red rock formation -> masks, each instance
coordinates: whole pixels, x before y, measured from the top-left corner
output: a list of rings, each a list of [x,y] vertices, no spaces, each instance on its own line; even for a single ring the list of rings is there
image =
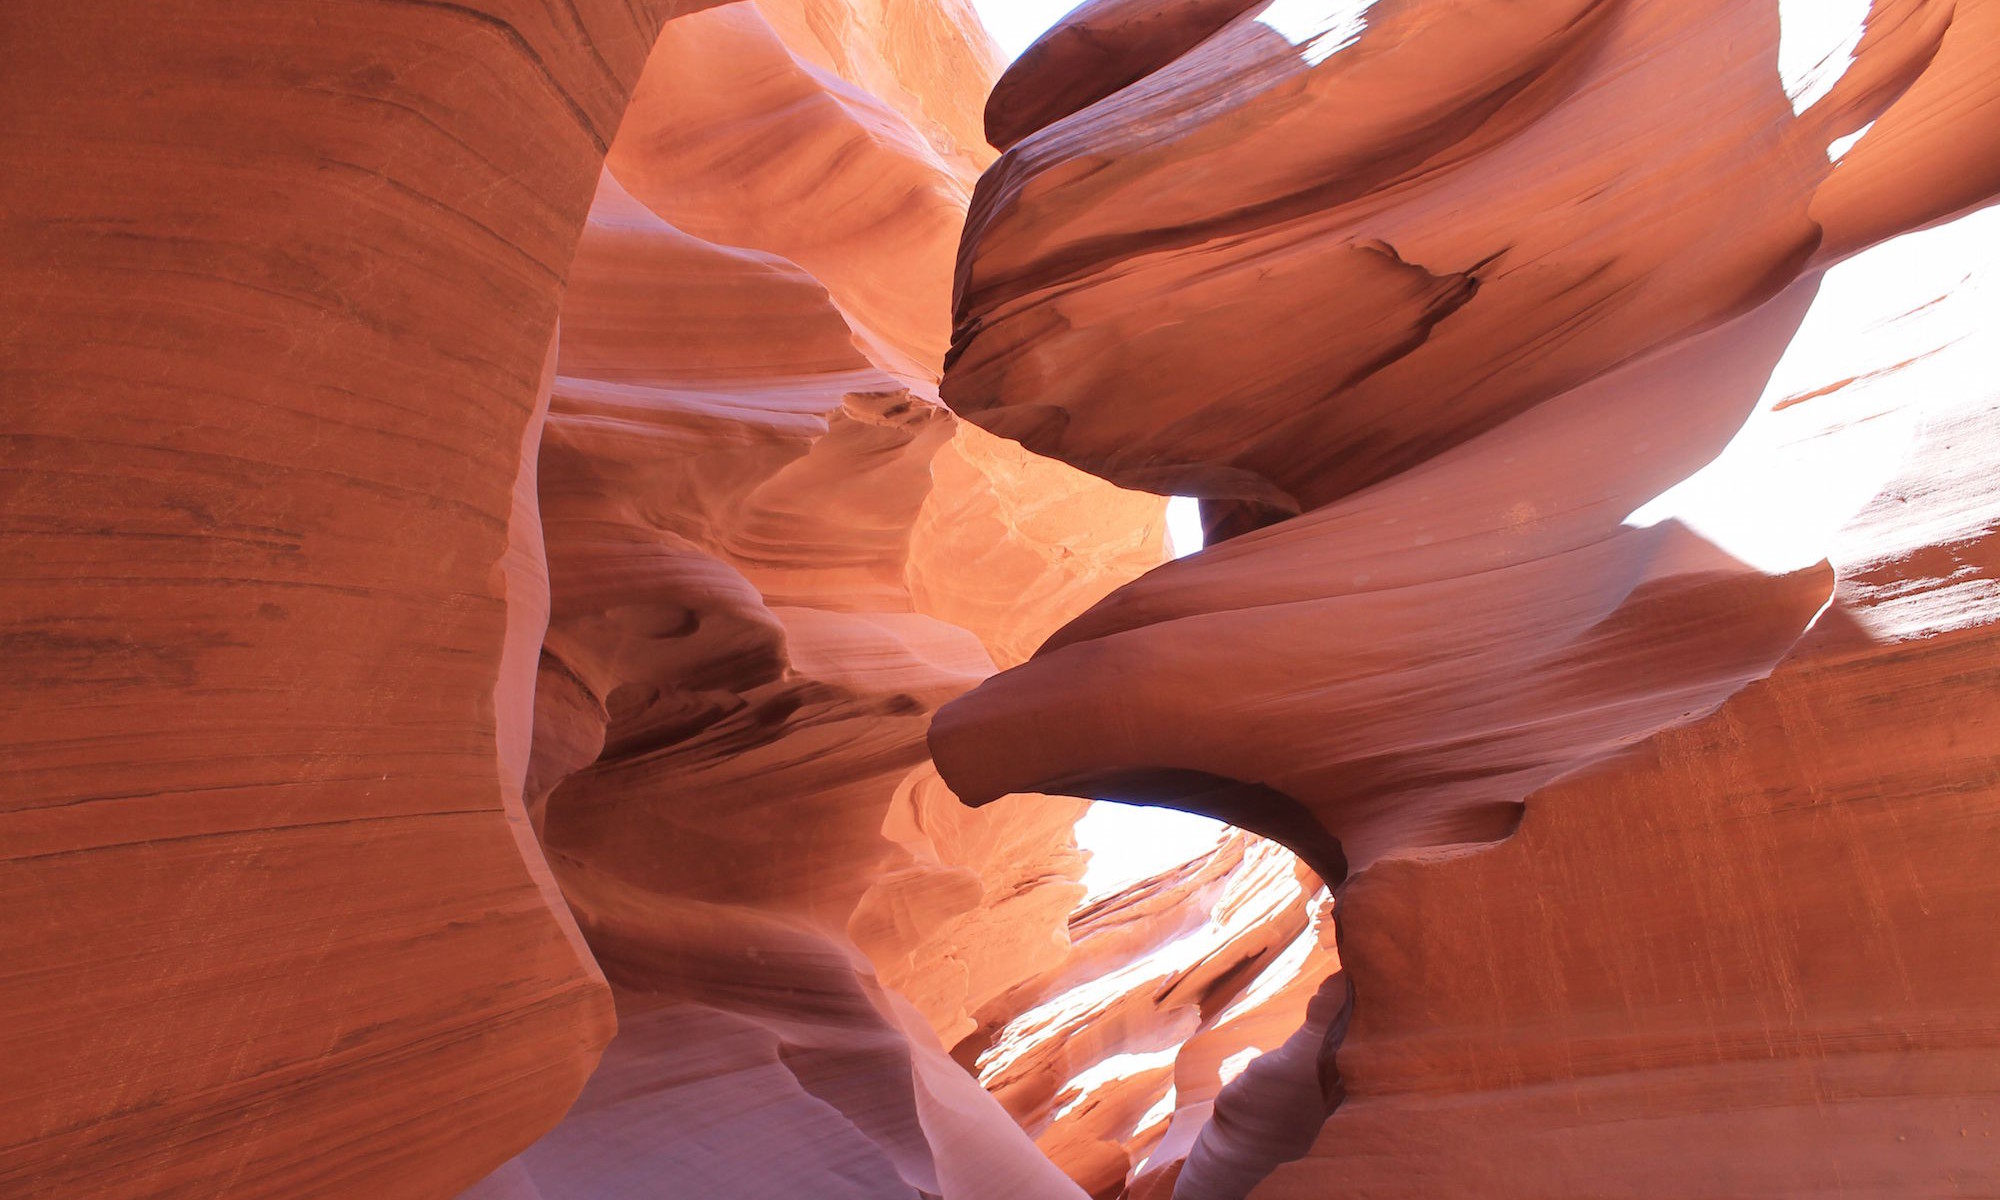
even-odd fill
[[[2000,714],[1993,703],[2000,491],[1996,489],[1995,288],[2000,282],[2000,209],[1882,247],[1829,274],[1803,369],[1790,377],[1745,469],[1779,472],[1779,487],[1859,482],[1877,496],[1830,540],[1842,581],[1834,608],[1768,679],[1749,686],[1706,721],[1659,737],[1532,796],[1519,836],[1485,855],[1387,865],[1358,877],[1344,895],[1345,953],[1362,998],[1340,1064],[1352,1092],[1307,1161],[1281,1171],[1259,1197],[1321,1196],[1330,1177],[1371,1195],[1820,1195],[1947,1196],[1999,1187],[2000,1060],[1993,1055],[1993,958],[1984,953],[2000,894],[1977,852],[2000,826]]]
[[[1782,75],[1775,2],[1389,5],[1302,27],[1287,4],[1244,17],[1143,79],[1024,139],[982,182],[959,265],[959,325],[944,396],[984,427],[1127,484],[1224,500],[1229,542],[1121,589],[1014,670],[940,713],[931,740],[944,779],[970,800],[1025,789],[1108,795],[1201,810],[1284,841],[1338,880],[1356,1002],[1339,1073],[1352,1099],[1271,1195],[1383,1195],[1822,1194],[1845,1180],[1892,1195],[1989,1184],[1975,1160],[1883,1145],[1825,1153],[1867,1118],[1804,1109],[1869,1094],[1879,1115],[1975,1109],[2000,1088],[1953,996],[1994,979],[1941,947],[1975,938],[1997,910],[1938,840],[1897,850],[1888,882],[1859,827],[1834,859],[1769,791],[1786,785],[1826,806],[1817,771],[1779,747],[1859,724],[1858,698],[1920,685],[1907,648],[1864,655],[1883,679],[1830,681],[1814,666],[1849,617],[1857,579],[1898,600],[1943,577],[1957,628],[1994,620],[1978,551],[1946,548],[1968,535],[1910,508],[1898,554],[1851,558],[1822,535],[1884,484],[1842,460],[1733,501],[1673,487],[1720,453],[1745,420],[1925,361],[1946,342],[1875,340],[1846,379],[1801,365],[1868,342],[1866,322],[1825,338],[1821,272],[1871,242],[1982,202],[2000,187],[1993,6],[1880,2],[1816,73]],[[1182,1198],[1238,1196],[1305,1141],[1281,1129],[1280,1079],[1248,1083],[1173,1185]],[[1797,992],[1811,961],[1848,942],[1819,915],[1834,894],[1877,898],[1841,909],[1911,982],[1889,988],[1834,974],[1857,998],[1818,1011]],[[1882,819],[1987,820],[1986,805],[1937,810],[1889,740],[1837,777],[1890,797]],[[1940,494],[1962,528],[1985,528],[1997,509],[1954,482],[1964,467],[1919,454],[1905,489]],[[1724,748],[1765,772],[1753,786],[1717,763],[1676,765],[1627,783],[1628,757],[1685,745]],[[1851,1020],[1873,1006],[1884,1032],[1939,1028],[1938,1051],[1868,1059]],[[1500,853],[1466,854],[1513,831],[1529,794],[1587,768],[1547,793],[1554,816]],[[1938,888],[1960,897],[1941,924],[1920,929],[1890,914]],[[1769,1116],[1711,1142],[1740,1083]],[[1767,445],[1723,460],[1754,482],[1786,458]],[[1959,456],[1989,464],[2000,452],[1959,420]],[[1971,751],[1929,778],[1980,781],[1990,768]],[[1518,931],[1466,915],[1499,894]],[[1992,719],[1969,704],[1953,711],[1967,742]],[[1698,876],[1705,904],[1691,912],[1668,881]],[[1676,803],[1691,791],[1709,805],[1681,835]],[[1734,715],[1771,695],[1761,737]],[[1734,911],[1769,914],[1748,931],[1715,928]],[[1776,1138],[1768,1171],[1744,1157]],[[1569,940],[1587,909],[1597,940]],[[1882,404],[1906,415],[1922,388]]]
[[[1009,154],[979,188],[955,288],[945,268],[971,193],[991,51],[962,1],[707,0],[75,4],[22,0],[0,13],[5,419],[0,625],[8,652],[0,932],[0,1194],[602,1198],[674,1183],[703,1194],[994,1198],[1129,1192],[1133,1197],[1990,1193],[1994,891],[1976,851],[1995,823],[1992,315],[1949,270],[1921,297],[1890,287],[1928,252],[1961,269],[1993,260],[1985,216],[1843,260],[2000,192],[2000,3],[1884,0],[1823,61],[1782,51],[1777,0],[1417,0],[1371,6],[1097,1],[1025,57],[982,115]],[[1065,921],[1078,890],[1073,801],[1011,793],[1097,790],[1211,811],[1284,841],[1341,886],[1345,974],[1299,865],[1252,840]],[[1226,545],[1106,596],[1158,557],[1159,507],[994,436],[1129,484],[1203,497]],[[1716,467],[1770,483],[1752,503],[1672,488],[1757,419]],[[1862,319],[1826,324],[1839,273],[1871,262]],[[974,1057],[1043,1150],[945,1052]]]
[[[999,647],[1028,645],[1161,557],[1161,503],[956,432],[933,383],[948,323],[949,250],[968,195],[964,152],[853,81],[892,77],[893,56],[813,32],[821,27],[782,5],[740,5],[674,22],[655,49],[615,145],[572,271],[541,468],[554,609],[542,655],[532,807],[564,894],[612,983],[626,1028],[572,1117],[479,1193],[531,1186],[544,1200],[637,1192],[664,1172],[715,1194],[1008,1196],[1075,1194],[1072,1187],[942,1049],[990,998],[1062,961],[1082,863],[1070,835],[1080,804],[1025,796],[981,813],[963,809],[928,768],[923,734],[932,711],[994,670],[980,637]],[[985,42],[959,25],[955,43],[970,61]],[[657,1130],[643,1154],[618,1149],[639,1130]],[[925,612],[921,594],[980,633]],[[1127,518],[1099,532],[1079,517]],[[838,53],[836,78],[813,52]],[[969,559],[981,574],[946,574]]]
[[[1832,251],[1952,212],[1988,193],[1983,166],[1885,212],[1857,203],[1867,181],[1935,168],[2000,146],[1980,58],[1986,6],[1884,3],[1855,69],[1798,117],[1771,62],[1780,34],[1776,0],[1709,0],[1696,4],[1552,0],[1516,10],[1478,3],[1390,5],[1353,19],[1366,35],[1334,54],[1351,29],[1334,21],[1302,26],[1292,3],[1245,16],[1154,74],[1020,144],[981,183],[960,264],[960,323],[946,400],[986,428],[1134,487],[1311,509],[1400,472],[1612,367],[1769,298],[1797,276],[1833,221]],[[1826,146],[1878,118],[1923,126],[1906,150],[1829,163]],[[1717,101],[1698,106],[1659,103],[1695,78]],[[1219,353],[1254,341],[1263,355]],[[1144,410],[1119,400],[1143,392]]]
[[[924,712],[991,669],[980,643],[1025,647],[1108,588],[1090,572],[1147,548],[1125,529],[1049,574],[1054,552],[1009,550],[1035,515],[1000,497],[929,501],[926,456],[951,445],[951,420],[922,393],[945,341],[948,262],[970,178],[989,49],[957,2],[884,10],[814,2],[717,13],[662,47],[690,74],[646,89],[686,106],[685,139],[637,114],[677,187],[634,170],[626,182],[682,228],[641,205],[608,203],[575,305],[548,460],[558,668],[533,672],[547,612],[534,472],[560,295],[606,151],[664,21],[712,6],[699,0],[421,5],[355,0],[254,12],[212,0],[82,6],[30,2],[6,6],[4,327],[7,712],[0,880],[13,903],[0,996],[0,1192],[28,1195],[447,1196],[472,1183],[558,1121],[613,1033],[610,995],[540,856],[524,805],[612,747],[719,722],[717,739],[796,703],[782,723],[849,717],[848,787],[755,832],[828,835],[802,862],[738,860],[742,888],[839,916],[795,943],[842,999],[817,1035],[713,1011],[751,1043],[787,1038],[903,1062],[901,1089],[950,1146],[924,1175],[907,1121],[862,1137],[926,1190],[1006,1185],[1007,1128],[979,1113],[907,1007],[870,982],[840,923],[867,909],[866,939],[947,1027],[994,982],[969,969],[955,991],[942,949],[908,944],[956,921],[1015,923],[945,887],[951,915],[904,923],[894,890],[930,874],[1000,894],[1047,868],[1051,897],[1020,920],[1055,937],[1074,861],[1059,820],[947,814],[938,799],[891,804],[921,762]],[[905,572],[969,612],[994,601],[917,560],[925,545],[979,545],[963,531],[912,536],[939,510],[992,520],[993,587],[1036,595],[1037,613],[966,632],[917,613]],[[565,866],[595,928],[662,900],[575,866]],[[759,321],[759,330],[648,346],[646,320]],[[580,799],[552,823],[572,847],[619,823]],[[623,990],[638,1054],[664,1025],[658,997]],[[772,132],[729,123],[791,117],[768,177],[748,174]],[[766,337],[755,389],[715,354]],[[870,258],[907,245],[929,274],[868,275]],[[696,894],[723,872],[690,843],[679,894]],[[801,526],[839,527],[847,558],[813,557]],[[666,448],[687,471],[640,470],[619,452]],[[1023,940],[1021,971],[1039,970],[1060,948]],[[745,75],[705,95],[676,89],[733,69]],[[968,441],[953,470],[1005,460]],[[591,489],[622,489],[592,520]],[[878,456],[881,476],[842,476]]]
[[[994,147],[1006,150],[1041,128],[1094,104],[1166,65],[1265,0],[1085,0],[1027,49],[997,82],[986,104],[984,123],[985,137]]]
[[[0,15],[9,62],[0,97],[0,299],[6,381],[0,616],[7,652],[0,880],[10,914],[0,934],[0,1193],[26,1196],[442,1196],[471,1183],[561,1117],[613,1031],[609,997],[542,867],[521,809],[535,645],[545,604],[530,519],[534,431],[562,281],[602,157],[661,19],[696,3],[532,3],[245,5],[213,0],[78,5],[27,0]]]

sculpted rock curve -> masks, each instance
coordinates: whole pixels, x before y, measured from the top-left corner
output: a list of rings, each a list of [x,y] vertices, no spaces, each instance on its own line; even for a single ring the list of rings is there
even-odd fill
[[[1939,405],[1977,408],[1990,342],[1959,317],[1996,252],[1976,217],[1897,239],[1989,201],[2000,187],[1992,6],[1883,2],[1815,29],[1775,1],[1442,3],[1363,5],[1315,24],[1283,3],[1243,16],[1172,61],[1021,140],[981,182],[961,252],[947,402],[985,428],[1128,485],[1203,497],[1221,544],[1147,575],[1060,631],[1030,661],[941,710],[930,736],[939,771],[969,801],[1029,788],[1193,808],[1285,842],[1337,885],[1355,1003],[1338,1070],[1348,1098],[1304,1162],[1278,1171],[1258,1194],[1316,1196],[1337,1179],[1389,1195],[1661,1194],[1812,1186],[1850,1168],[1888,1193],[1984,1183],[1973,1155],[1932,1171],[1921,1152],[1884,1148],[1812,1159],[1846,1128],[1800,1109],[1812,1088],[1875,1090],[1884,1111],[1932,1112],[1931,1084],[1886,1085],[1861,1056],[1806,1060],[1846,1017],[1784,1005],[1811,968],[1730,978],[1730,995],[1757,1015],[1725,1035],[1771,1047],[1769,1067],[1738,1069],[1649,1039],[1697,1034],[1646,1008],[1652,985],[1627,973],[1575,1005],[1534,980],[1588,969],[1570,948],[1525,955],[1503,1018],[1474,1010],[1489,950],[1437,935],[1489,889],[1548,901],[1526,928],[1554,937],[1583,912],[1646,941],[1657,967],[1707,943],[1724,955],[1748,952],[1731,934],[1676,942],[1659,905],[1586,864],[1591,839],[1626,839],[1635,855],[1689,794],[1658,782],[1628,785],[1611,765],[1684,744],[1739,745],[1746,762],[1854,717],[1831,693],[1798,690],[1850,618],[1859,578],[1889,597],[1949,593],[1936,629],[1912,615],[1910,638],[1942,655],[1993,621],[1975,545],[1996,514],[1921,432],[1856,449],[1853,430],[1924,430]],[[1865,919],[1874,945],[1949,997],[1964,973],[1930,938],[1970,937],[1992,900],[1935,842],[1901,856],[1895,885],[1848,857],[1836,869],[1797,824],[1720,778],[1701,785],[1762,856],[1662,852],[1729,904],[1807,905],[1765,884],[1812,864],[1892,907],[1939,887],[1965,898],[1942,935],[1879,912]],[[1762,1132],[1811,1185],[1740,1169],[1743,1151],[1696,1152],[1712,1105],[1740,1074],[1777,1106]],[[1997,1085],[1949,1014],[1900,993],[1872,993],[1886,1028],[1949,1027],[1937,1112],[1982,1104]],[[1854,769],[1915,820],[1955,822],[1887,753]],[[1682,1169],[1651,1177],[1614,1140],[1611,1122],[1645,1113]],[[1920,685],[1901,642],[1843,681],[1865,695]],[[1181,1168],[1176,1196],[1242,1196],[1282,1153],[1243,1173]],[[1841,529],[1866,507],[1870,528],[1904,515],[1898,555],[1856,557]],[[1511,1110],[1504,1135],[1456,1140],[1458,1102]],[[1951,416],[1953,453],[1990,464],[2000,453],[1975,417]],[[1591,1132],[1560,1133],[1537,1087],[1603,1115]],[[1800,698],[1761,735],[1734,732],[1762,696]],[[1932,236],[1956,237],[1958,275],[1927,274]],[[1436,1177],[1407,1173],[1419,1146],[1452,1145]],[[1661,1054],[1683,1071],[1671,1097],[1640,1071]],[[1549,1148],[1537,1173],[1496,1172],[1525,1146]],[[1823,431],[1792,423],[1814,405],[1843,414]],[[1243,1143],[1302,1148],[1267,1122]],[[1990,720],[1974,703],[1957,715],[1968,732]],[[1896,291],[1899,278],[1935,283],[1925,297]],[[1905,374],[1955,360],[1959,377]],[[1813,768],[1794,782],[1826,804]]]

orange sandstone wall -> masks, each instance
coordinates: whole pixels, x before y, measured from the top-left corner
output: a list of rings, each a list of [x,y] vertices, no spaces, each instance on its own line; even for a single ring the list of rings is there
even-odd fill
[[[994,918],[998,898],[1047,857],[1051,896],[1068,895],[1067,800],[1017,823],[955,813],[919,771],[924,713],[991,670],[986,645],[1015,654],[1113,585],[1082,562],[1135,574],[1159,555],[1158,501],[1128,501],[1119,541],[1038,574],[1058,556],[1014,544],[1040,517],[1002,498],[931,503],[928,460],[954,443],[953,423],[930,394],[948,330],[948,262],[972,179],[988,157],[975,138],[991,51],[961,3],[900,6],[574,3],[26,3],[0,13],[12,65],[0,87],[4,427],[0,591],[8,721],[0,767],[0,885],[13,915],[0,933],[0,1193],[81,1196],[451,1196],[556,1125],[613,1037],[613,998],[536,844],[538,827],[562,838],[564,878],[610,963],[615,940],[634,845],[601,845],[604,804],[547,802],[562,778],[606,753],[731,715],[769,738],[856,734],[840,781],[767,778],[764,801],[803,810],[756,827],[818,843],[801,863],[754,842],[727,860],[688,840],[681,892],[803,919],[859,1050],[835,1037],[815,1079],[844,1077],[847,1052],[901,1061],[903,1094],[930,1087],[937,1112],[985,1103],[923,1043],[1005,979],[952,970],[951,922],[1044,929],[1021,954],[1060,955],[1061,900]],[[992,595],[948,581],[943,561],[980,521],[1037,615],[961,629],[924,614],[909,575],[952,611],[996,608]],[[1020,483],[1034,473],[968,437],[951,469]],[[660,997],[623,990],[632,1053],[644,1056]],[[572,257],[599,188],[571,324],[555,337]],[[636,88],[640,109],[617,178],[601,171]],[[871,1129],[905,1172],[926,1135]],[[884,966],[923,1008],[889,997],[846,930]],[[678,75],[641,80],[664,24]],[[884,253],[929,263],[922,271],[870,274]],[[1027,491],[1112,492],[1061,467],[1071,484]],[[742,889],[703,892],[733,862]],[[754,382],[727,350],[760,354]]]
[[[441,1196],[470,1183],[560,1118],[613,1031],[609,996],[535,851],[520,802],[545,591],[533,521],[533,453],[561,287],[600,164],[661,21],[697,4],[388,3],[369,0],[250,6],[206,0],[79,5],[27,1],[0,14],[11,64],[0,84],[0,306],[6,391],[0,585],[7,722],[0,765],[0,883],[10,915],[0,932],[0,1191],[23,1195]]]

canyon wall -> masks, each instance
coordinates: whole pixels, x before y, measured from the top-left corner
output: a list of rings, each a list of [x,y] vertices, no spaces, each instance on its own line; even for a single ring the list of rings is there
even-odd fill
[[[1188,862],[1134,883],[1101,887],[1070,920],[1071,953],[1058,967],[1017,985],[985,1008],[980,1029],[954,1052],[1030,1133],[1045,1154],[1094,1196],[1167,1196],[1203,1129],[1232,1103],[1221,1096],[1248,1072],[1289,1071],[1279,1090],[1291,1135],[1310,1139],[1327,1112],[1318,1081],[1317,1046],[1280,1053],[1305,1024],[1325,1028],[1344,1014],[1345,982],[1337,973],[1330,900],[1317,877],[1280,845],[1230,829]],[[1302,1065],[1305,1095],[1293,1088]]]
[[[1800,34],[1792,0],[1090,1],[1002,76],[965,0],[23,2],[0,11],[0,310],[3,693],[0,816],[0,1194],[582,1200],[642,1194],[982,1197],[1957,1195],[1998,1190],[1991,938],[2000,898],[1978,853],[2000,826],[2000,718],[1994,706],[2000,392],[2000,3],[1876,0]],[[1241,826],[1196,859],[1087,902],[1072,824],[1095,795],[1206,812]],[[1163,567],[1162,499],[1200,496],[1213,548]]]
[[[2000,193],[2000,7],[1887,0],[1810,30],[1770,1],[1533,3],[1271,6],[1169,47],[1113,4],[1086,6],[998,86],[987,121],[1020,140],[980,183],[961,254],[946,401],[983,427],[1127,485],[1201,497],[1218,547],[1148,574],[1058,633],[1032,660],[941,711],[930,739],[944,779],[971,803],[1021,789],[1114,797],[1203,811],[1288,844],[1336,887],[1353,1018],[1327,1025],[1324,1098],[1344,1101],[1303,1161],[1275,1171],[1258,1195],[1925,1195],[1991,1188],[1992,1020],[1970,997],[1995,982],[1981,945],[2000,907],[1962,848],[1994,823],[1994,712],[1976,663],[1992,653],[1993,367],[1987,283],[2000,246],[1987,214],[1956,218]],[[1201,1136],[1173,1194],[1237,1197],[1305,1148],[1253,1103]],[[1070,86],[1065,44],[1126,74],[1071,113],[1028,104]],[[1221,1169],[1223,1143],[1263,1122],[1266,1150]]]
[[[0,1192],[82,1196],[454,1196],[550,1130],[613,1045],[571,1134],[603,1130],[599,1093],[644,1080],[656,1117],[677,1102],[727,1128],[731,1097],[773,1104],[726,1156],[761,1178],[955,1194],[1073,1191],[941,1050],[989,995],[1061,960],[1081,863],[1067,830],[1081,804],[1026,798],[985,814],[963,811],[924,764],[927,713],[1162,556],[1161,507],[956,423],[934,397],[949,326],[950,263],[981,148],[991,49],[965,4],[477,3],[340,0],[271,7],[178,0],[163,4],[8,5],[0,33],[18,61],[4,88],[6,472],[0,473],[8,692],[0,880],[12,907],[0,993]],[[746,1148],[806,1128],[789,1163]]]
[[[5,404],[4,543],[5,730],[0,1009],[0,1191],[17,1195],[438,1197],[470,1184],[560,1118],[614,1031],[610,996],[539,858],[520,800],[546,591],[534,518],[533,455],[563,277],[604,155],[661,21],[690,4],[370,3],[246,6],[221,0],[6,6],[0,26],[12,63],[0,85]]]
[[[566,899],[613,987],[622,1030],[570,1118],[476,1193],[562,1199],[644,1194],[661,1177],[704,1195],[1017,1197],[1080,1194],[946,1052],[996,994],[1064,962],[1083,863],[1070,832],[1083,804],[1031,796],[977,812],[962,807],[930,770],[924,735],[931,713],[1164,556],[1163,502],[1026,454],[953,419],[935,386],[948,333],[951,254],[983,153],[960,139],[991,74],[977,23],[934,25],[920,65],[957,82],[946,91],[905,76],[899,26],[865,24],[859,6],[759,0],[675,20],[660,36],[611,152],[569,279],[539,479],[553,606],[540,662],[528,805]]]

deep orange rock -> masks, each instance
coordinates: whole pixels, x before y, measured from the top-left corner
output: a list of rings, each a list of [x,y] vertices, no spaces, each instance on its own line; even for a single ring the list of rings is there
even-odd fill
[[[694,4],[352,3],[265,7],[181,0],[165,4],[9,4],[0,24],[13,64],[0,84],[6,422],[0,602],[7,658],[0,883],[9,905],[0,996],[0,1191],[21,1195],[444,1196],[472,1182],[559,1118],[613,1031],[609,998],[538,857],[520,803],[543,591],[532,514],[534,431],[562,281],[602,157],[661,19]]]
[[[1057,898],[1075,858],[1061,820],[942,819],[898,838],[883,833],[902,780],[922,765],[923,713],[992,669],[981,646],[1033,643],[1109,585],[1010,567],[992,585],[1040,594],[1046,615],[974,634],[918,613],[902,578],[951,420],[924,392],[948,333],[949,258],[970,180],[986,159],[974,136],[991,50],[957,3],[886,14],[819,2],[770,6],[770,27],[693,2],[417,5],[351,0],[258,12],[202,0],[146,5],[9,5],[0,26],[14,59],[4,94],[6,469],[0,495],[7,689],[0,885],[12,903],[0,1000],[0,1192],[43,1195],[451,1196],[555,1125],[613,1035],[611,996],[541,856],[529,818],[569,774],[673,724],[746,716],[730,687],[819,713],[888,710],[847,764],[876,791],[835,823],[854,851],[825,846],[742,887],[857,904],[882,883],[857,864],[913,862],[1001,893],[1041,865]],[[553,380],[557,309],[605,156],[665,20],[707,20],[664,48],[697,47],[688,69],[749,70],[686,115],[710,140],[675,144],[679,231],[641,204],[607,205],[570,307],[563,383]],[[808,199],[695,170],[733,131],[797,98],[822,114],[788,142],[795,182],[855,148],[882,150],[840,177],[872,212],[856,226],[793,220]],[[904,1096],[931,1079],[933,1116],[978,1107],[945,1084],[922,1017],[889,1000],[847,1027],[905,1047]],[[870,945],[929,980],[943,951],[907,945],[921,930],[877,918]],[[863,268],[905,241],[928,266],[887,290]],[[991,980],[917,985],[941,1023]],[[849,558],[796,557],[802,522],[840,530]],[[559,580],[552,654],[537,657],[549,611],[537,482]],[[1002,1158],[1019,1134],[980,1115],[955,1135]],[[832,950],[854,995],[870,969],[833,924]],[[757,388],[715,352],[763,339]],[[706,332],[649,348],[650,322],[705,320]],[[685,711],[627,683],[650,674],[679,684]],[[618,453],[681,450],[690,478]],[[848,24],[787,59],[776,52],[844,13]],[[535,465],[550,393],[558,397],[541,481]],[[1010,504],[968,500],[1018,534]],[[1061,900],[1027,915],[1060,935]],[[837,477],[880,452],[883,477]],[[855,875],[813,878],[820,852]],[[582,498],[612,498],[593,525]],[[983,894],[954,920],[991,914]],[[701,57],[730,36],[734,58]]]
[[[1806,373],[1835,373],[1830,386],[1800,388],[1770,418],[1788,480],[1860,469],[1874,497],[1830,541],[1841,581],[1834,607],[1769,678],[1749,686],[1706,721],[1662,735],[1531,796],[1518,837],[1484,855],[1383,865],[1347,888],[1344,952],[1362,998],[1341,1062],[1352,1100],[1327,1126],[1309,1160],[1280,1172],[1258,1196],[1313,1196],[1328,1173],[1385,1196],[1567,1194],[1643,1186],[1650,1194],[1947,1195],[1995,1186],[1990,1115],[2000,1103],[2000,1068],[1991,1051],[1991,958],[1972,952],[2000,904],[1989,874],[1968,853],[2000,819],[2000,716],[1990,698],[1995,642],[1995,402],[1982,365],[1992,361],[1990,284],[2000,270],[2000,210],[1883,246],[1829,275],[1822,295],[1850,302]],[[1420,1188],[1397,1163],[1413,1136],[1425,1139],[1428,1171]],[[1853,363],[1889,358],[1888,369],[1847,379]],[[1494,1162],[1506,1161],[1515,1180],[1495,1184]]]
[[[1415,0],[1300,24],[1306,5],[1096,0],[1058,27],[980,104],[996,62],[964,0],[882,5],[851,0],[72,5],[26,0],[1,13],[0,268],[6,733],[1,734],[0,1194],[600,1198],[655,1190],[910,1198],[1546,1195],[1959,1195],[1992,1192],[1994,888],[1979,854],[1996,817],[1994,325],[2000,189],[2000,3],[1887,0],[1803,59],[1773,0]],[[1217,813],[1303,854],[1237,832],[1215,853],[1079,911],[1078,801],[1040,790],[1115,795]],[[1158,571],[1162,502],[1113,483],[1203,497],[1219,547]]]
[[[1771,0],[1710,0],[1697,4],[1546,0],[1514,8],[1472,3],[1398,5],[1370,11],[1357,41],[1249,13],[1167,66],[1018,145],[982,180],[960,256],[958,326],[945,399],[983,427],[1133,487],[1310,509],[1401,472],[1623,362],[1696,332],[1780,292],[1822,246],[1822,226],[1808,213],[1823,182],[1837,207],[1890,167],[1856,149],[1838,186],[1827,145],[1877,119],[1921,123],[1900,170],[1949,172],[1954,148],[1993,150],[1985,75],[1973,70],[1980,10],[1953,17],[1931,4],[1864,48],[1862,64],[1799,116],[1773,63],[1780,13]],[[1867,241],[1949,213],[1991,192],[1977,170],[1908,200],[1907,222],[1875,223]],[[1691,79],[1702,79],[1708,103],[1661,105]],[[1959,27],[1956,57],[1939,48],[1946,28]],[[1143,390],[1143,410],[1118,399]]]

